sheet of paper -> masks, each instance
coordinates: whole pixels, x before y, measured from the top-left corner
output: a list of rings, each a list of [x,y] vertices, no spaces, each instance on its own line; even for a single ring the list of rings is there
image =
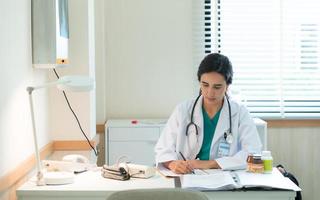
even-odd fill
[[[274,168],[271,174],[263,174],[246,172],[245,170],[237,171],[235,172],[237,175],[243,187],[264,187],[269,188],[284,189],[288,190],[301,191],[301,189],[297,186],[289,179],[285,177],[281,174],[277,168]]]
[[[202,170],[198,169],[193,170],[195,171],[195,174],[200,175],[212,174],[221,173],[222,170],[220,169],[203,169],[205,170],[200,169]]]
[[[181,174],[177,174],[168,169],[162,165],[160,164],[157,168],[158,172],[162,175],[166,177],[177,177],[181,176]]]
[[[184,188],[188,189],[207,190],[229,190],[234,189],[239,187],[235,182],[233,178],[229,172],[218,170],[220,171],[215,171],[214,173],[202,175],[192,174],[184,175],[180,177],[181,183],[181,187]]]
[[[183,175],[181,174],[177,174],[168,169],[162,165],[159,165],[157,168],[158,172],[162,175],[166,177],[179,177]],[[204,175],[213,174],[221,172],[221,170],[219,169],[208,169],[204,170],[200,169],[194,169],[195,174],[198,175]]]

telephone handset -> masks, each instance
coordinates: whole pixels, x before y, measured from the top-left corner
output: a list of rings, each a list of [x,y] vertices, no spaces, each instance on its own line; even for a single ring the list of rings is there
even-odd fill
[[[89,163],[88,157],[87,159],[85,156],[77,154],[71,154],[69,155],[64,156],[62,160],[65,161],[67,161],[77,163]]]
[[[72,155],[67,155],[63,157],[62,161],[52,160],[43,160],[43,165],[46,169],[48,171],[67,171],[75,173],[80,173],[88,170],[93,167],[94,167],[94,164],[90,164],[88,158],[87,158],[84,156],[76,154],[70,154]]]

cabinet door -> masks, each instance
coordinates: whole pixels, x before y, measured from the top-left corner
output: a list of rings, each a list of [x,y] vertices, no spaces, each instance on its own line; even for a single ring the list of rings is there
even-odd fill
[[[156,142],[157,141],[123,141],[125,142],[117,141],[113,141],[115,142],[110,142],[109,163],[111,165],[116,163],[118,159],[122,156],[126,156],[128,161],[131,163],[152,166],[156,165],[155,164],[155,156],[154,149]],[[126,160],[121,160],[124,161]]]
[[[108,155],[106,159],[108,164],[111,165],[116,163],[118,159],[122,156],[126,156],[128,160],[132,163],[138,164],[142,164],[152,166],[155,164],[155,157],[154,148],[157,141],[159,137],[159,127],[122,128],[112,128],[114,127],[108,129],[107,143],[106,148],[106,155]]]

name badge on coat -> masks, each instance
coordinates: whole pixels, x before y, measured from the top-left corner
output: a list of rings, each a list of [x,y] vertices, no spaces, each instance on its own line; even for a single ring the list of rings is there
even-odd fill
[[[230,144],[225,141],[221,141],[219,144],[218,149],[218,155],[219,159],[220,157],[224,157],[229,156],[230,146]]]

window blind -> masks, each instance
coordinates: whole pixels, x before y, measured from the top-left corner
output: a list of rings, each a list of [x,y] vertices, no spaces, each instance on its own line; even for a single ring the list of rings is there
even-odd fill
[[[228,56],[233,64],[234,72],[234,79],[231,89],[247,106],[253,115],[264,118],[296,118],[300,119],[315,118],[320,118],[320,78],[319,53],[320,15],[316,12],[320,11],[320,4],[315,0],[241,0],[204,0],[205,26],[205,53],[218,52]]]

